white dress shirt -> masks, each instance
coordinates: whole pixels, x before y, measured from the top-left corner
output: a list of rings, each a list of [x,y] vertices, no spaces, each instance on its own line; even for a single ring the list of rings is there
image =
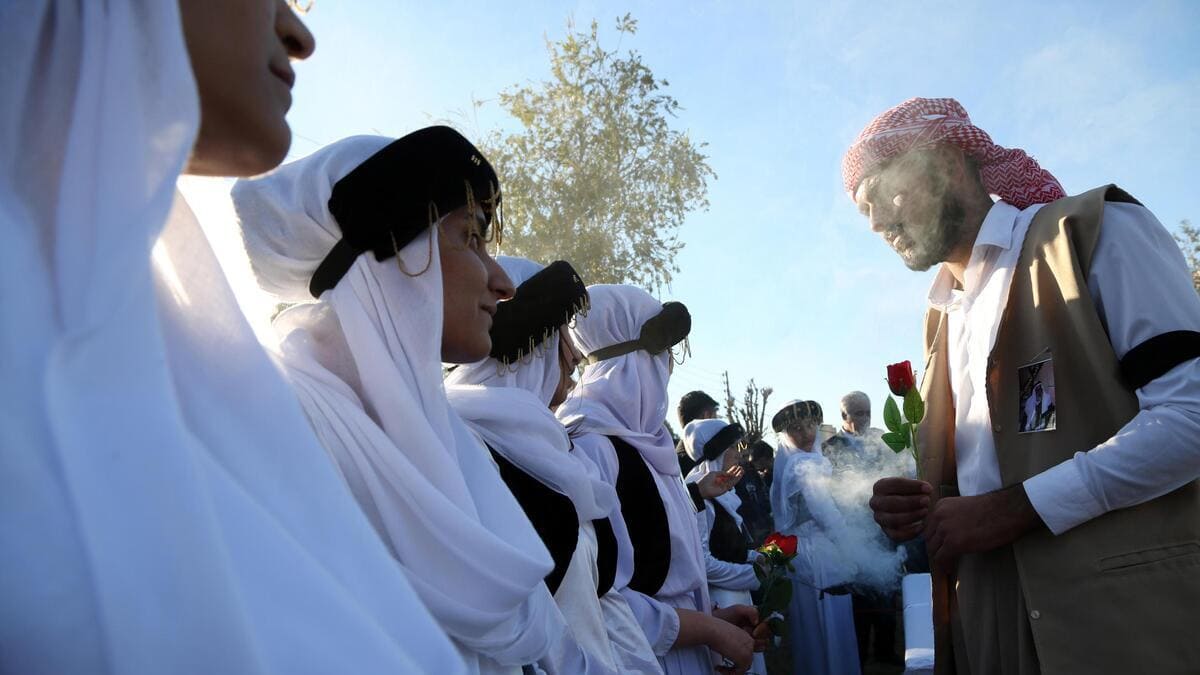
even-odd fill
[[[1142,503],[1167,493],[1200,476],[1200,359],[1191,359],[1137,390],[1140,412],[1111,438],[1095,448],[1080,448],[1073,457],[1023,482],[1034,509],[1056,535],[1109,511]],[[1007,300],[1013,273],[1029,225],[1041,204],[1022,211],[1002,201],[992,207],[983,222],[963,277],[963,290],[954,289],[954,276],[943,266],[929,292],[929,305],[947,313],[950,379],[956,405],[955,451],[960,495],[978,495],[1002,488],[985,387],[986,365]],[[1149,338],[1174,330],[1200,330],[1200,302],[1181,252],[1169,233],[1147,209],[1135,204],[1107,203],[1088,278],[1089,290],[1118,359]]]

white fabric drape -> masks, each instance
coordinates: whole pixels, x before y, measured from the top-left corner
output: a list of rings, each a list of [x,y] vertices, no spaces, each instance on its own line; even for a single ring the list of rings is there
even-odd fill
[[[666,383],[669,379],[669,352],[655,356],[640,350],[635,352],[588,365],[575,392],[559,407],[558,416],[573,433],[589,433],[618,436],[637,449],[656,471],[665,475],[679,475],[678,461],[670,435],[664,424],[668,407]],[[588,287],[592,308],[587,317],[580,317],[571,333],[579,349],[586,355],[608,346],[637,338],[644,322],[661,312],[663,306],[646,292],[629,286],[600,284]],[[604,307],[602,311],[595,310],[597,305]]]
[[[637,449],[651,473],[667,514],[672,557],[665,582],[653,598],[627,588],[633,569],[633,551],[624,519],[618,509],[611,518],[618,541],[618,567],[615,585],[623,594],[667,674],[710,673],[713,665],[707,647],[672,648],[680,630],[676,608],[711,612],[703,558],[693,504],[680,476],[674,447],[665,428],[670,353],[653,355],[641,350],[587,366],[575,391],[558,409],[558,416],[568,428],[577,451],[589,456],[606,482],[615,485],[619,467],[614,448],[606,436],[618,436]],[[661,303],[639,288],[615,285],[594,285],[588,287],[591,305],[587,316],[578,318],[570,333],[585,354],[609,345],[637,338],[643,324],[662,310]]]
[[[171,225],[163,229],[175,198],[174,183],[195,138],[199,108],[175,2],[100,1],[0,4],[0,226],[5,242],[0,251],[0,551],[0,668],[2,672],[175,673],[464,672],[453,646],[437,628],[337,477],[278,372],[260,349],[187,206],[176,203]]]
[[[506,668],[534,662],[554,652],[578,652],[542,579],[553,567],[547,551],[502,480],[488,452],[447,403],[441,371],[442,281],[435,227],[403,248],[395,259],[378,262],[370,255],[360,255],[342,280],[318,302],[294,306],[274,321],[282,337],[282,361],[321,440],[337,463],[360,504],[439,623],[461,647],[469,666],[478,672],[509,672]],[[300,295],[321,256],[320,246],[339,230],[324,204],[335,182],[389,141],[359,136],[336,143],[265,178],[239,182],[234,192],[252,266],[263,283],[285,297]],[[414,277],[400,271],[400,264],[408,271],[426,270]]]
[[[847,526],[829,491],[833,465],[822,455],[819,432],[810,451],[797,448],[785,432],[781,432],[776,454],[772,501],[776,530],[784,534],[798,536],[797,555],[793,562],[793,594],[787,617],[795,673],[816,675],[833,672],[854,675],[859,672],[859,665],[851,599],[849,595],[828,595],[819,590],[848,582],[856,570],[838,550],[831,537]]]

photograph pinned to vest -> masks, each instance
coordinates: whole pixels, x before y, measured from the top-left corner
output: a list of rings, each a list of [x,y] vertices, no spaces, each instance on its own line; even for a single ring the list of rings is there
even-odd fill
[[[1020,390],[1018,427],[1022,433],[1053,431],[1056,427],[1055,383],[1053,361],[1052,357],[1045,357],[1018,368],[1018,382]]]

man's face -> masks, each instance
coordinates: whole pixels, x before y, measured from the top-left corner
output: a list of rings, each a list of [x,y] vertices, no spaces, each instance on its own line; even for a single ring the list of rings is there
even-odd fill
[[[842,410],[843,428],[850,433],[857,435],[862,435],[870,427],[871,419],[871,411],[869,403],[851,402],[844,405]]]
[[[763,456],[755,457],[752,461],[753,466],[761,475],[765,476],[773,467],[773,459],[769,456]]]
[[[944,149],[917,149],[899,156],[862,180],[853,196],[860,212],[868,219],[871,229],[882,237],[911,270],[923,271],[944,261],[960,242],[966,230],[965,211],[957,186],[960,182],[951,180],[956,167],[962,168],[961,152],[956,159],[951,151]]]

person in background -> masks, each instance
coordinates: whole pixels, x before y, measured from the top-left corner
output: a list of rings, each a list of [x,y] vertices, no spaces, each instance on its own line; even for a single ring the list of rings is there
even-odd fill
[[[640,288],[622,285],[593,285],[588,288],[592,308],[569,331],[587,362],[578,387],[556,413],[571,435],[577,452],[585,453],[597,466],[602,476],[616,488],[622,516],[613,522],[618,542],[618,574],[624,585],[620,587],[667,674],[674,675],[746,671],[755,653],[766,646],[750,633],[760,624],[754,607],[737,605],[713,611],[708,592],[704,558],[696,520],[697,504],[681,479],[675,451],[663,422],[667,413],[667,387],[673,362],[671,349],[686,338],[692,322],[685,306],[677,302],[662,303]]]
[[[859,390],[844,395],[840,401],[842,426],[835,434],[823,443],[823,451],[833,465],[835,473],[886,475],[872,471],[884,458],[882,453],[893,454],[882,442],[880,430],[871,428],[871,402],[868,396]],[[902,659],[895,653],[896,621],[896,598],[894,593],[855,589],[851,594],[860,663],[865,667],[868,657],[885,664],[902,664]]]
[[[696,515],[706,562],[706,573],[711,601],[718,607],[754,604],[750,593],[761,588],[753,565],[759,555],[739,511],[742,502],[735,492],[731,491],[704,501],[704,509]],[[724,473],[738,463],[744,432],[740,424],[713,419],[691,421],[684,429],[685,442],[689,455],[697,466],[684,478],[687,483],[697,482],[710,473]],[[765,663],[761,654],[757,654],[747,674],[766,675]]]
[[[676,450],[680,467],[681,475],[687,475],[695,466],[694,462],[689,456],[682,437],[682,431],[691,421],[699,419],[716,419],[718,412],[719,404],[703,391],[695,390],[682,395],[677,407],[677,414],[680,426],[680,436],[676,442]]]
[[[815,401],[793,400],[782,407],[772,418],[772,427],[780,441],[776,454],[772,493],[772,508],[777,532],[798,537],[797,557],[792,561],[793,595],[787,618],[794,673],[801,675],[836,673],[855,675],[860,672],[851,601],[847,595],[826,590],[842,586],[850,580],[833,539],[846,525],[845,518],[832,497],[833,473],[831,463],[823,456],[819,430],[822,418],[821,408]]]
[[[751,444],[743,453],[743,459],[740,464],[743,470],[743,478],[734,486],[741,503],[738,510],[755,545],[761,545],[773,530],[770,502],[770,474],[774,451],[768,443],[760,439]]]

